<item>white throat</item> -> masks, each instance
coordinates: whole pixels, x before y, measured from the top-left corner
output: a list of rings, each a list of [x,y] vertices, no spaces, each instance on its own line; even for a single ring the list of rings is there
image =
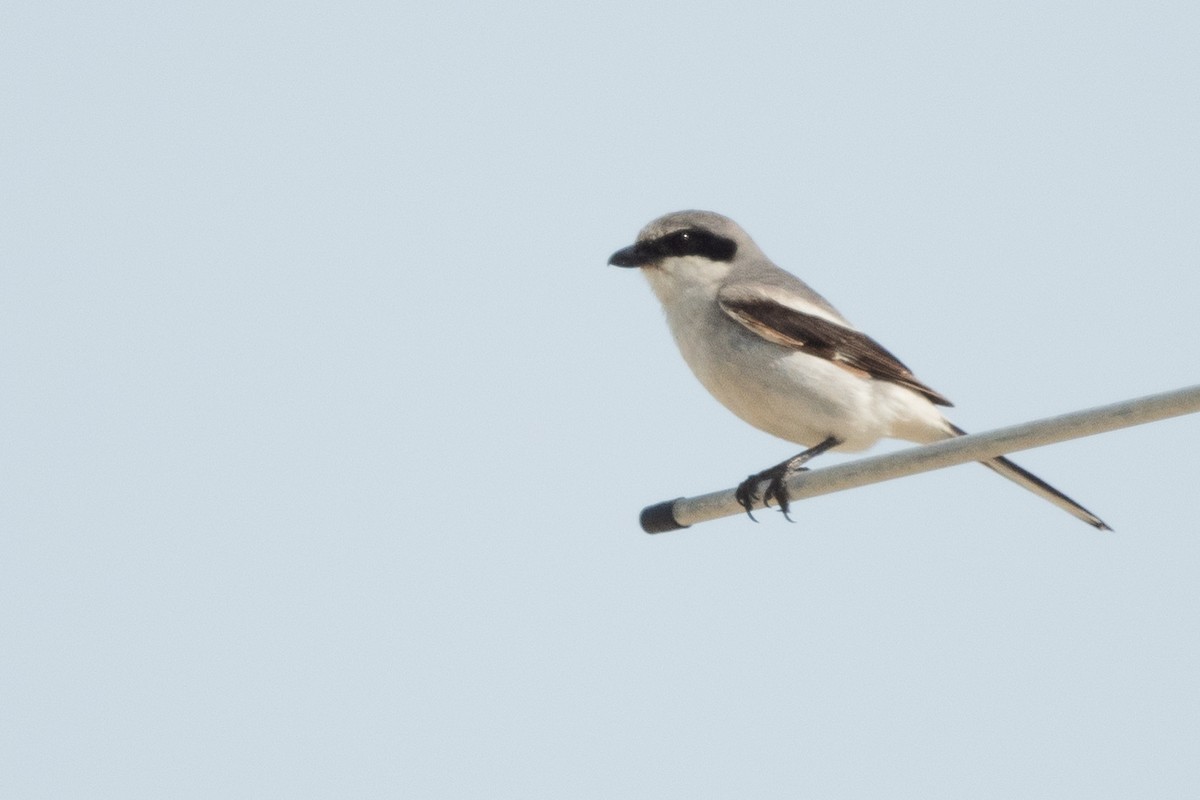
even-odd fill
[[[674,306],[686,306],[713,301],[730,270],[729,263],[716,261],[700,256],[684,256],[664,259],[657,266],[646,268],[642,271],[659,301],[669,310]]]

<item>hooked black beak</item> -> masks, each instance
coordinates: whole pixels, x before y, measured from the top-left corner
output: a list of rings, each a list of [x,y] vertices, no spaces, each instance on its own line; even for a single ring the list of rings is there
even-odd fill
[[[656,260],[656,254],[652,253],[641,243],[636,243],[615,252],[610,258],[608,264],[628,268],[635,268],[645,266]]]

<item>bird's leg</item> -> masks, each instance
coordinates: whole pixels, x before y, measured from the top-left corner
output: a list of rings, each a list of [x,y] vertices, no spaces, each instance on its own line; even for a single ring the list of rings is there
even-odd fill
[[[804,464],[814,457],[840,444],[840,440],[833,436],[828,436],[825,440],[793,457],[765,470],[750,476],[737,487],[734,496],[753,521],[757,521],[752,514],[753,503],[758,499],[757,487],[764,480],[770,481],[763,496],[764,505],[773,498],[788,521],[792,521],[788,514],[790,502],[785,482],[798,472],[806,471]]]

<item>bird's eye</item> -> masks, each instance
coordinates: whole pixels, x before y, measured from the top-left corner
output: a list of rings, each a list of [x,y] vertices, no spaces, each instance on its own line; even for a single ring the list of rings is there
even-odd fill
[[[688,255],[696,255],[699,251],[699,246],[701,242],[701,237],[692,231],[685,230],[677,232],[671,236],[669,246],[673,255],[681,256]]]

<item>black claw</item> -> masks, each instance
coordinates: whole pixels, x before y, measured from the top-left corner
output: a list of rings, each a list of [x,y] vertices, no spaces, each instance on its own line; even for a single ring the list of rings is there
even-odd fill
[[[753,503],[757,499],[757,495],[755,491],[757,481],[754,479],[758,476],[752,476],[739,485],[735,493],[735,498],[744,509],[751,520],[757,523],[758,521],[752,514]]]
[[[790,506],[790,498],[788,493],[782,475],[773,479],[767,491],[767,498],[774,498],[780,511],[790,523],[792,520],[789,514]]]
[[[793,521],[789,514],[790,508],[790,499],[785,489],[783,489],[781,484],[781,490],[776,494],[777,502],[780,511],[789,522],[793,522]]]

